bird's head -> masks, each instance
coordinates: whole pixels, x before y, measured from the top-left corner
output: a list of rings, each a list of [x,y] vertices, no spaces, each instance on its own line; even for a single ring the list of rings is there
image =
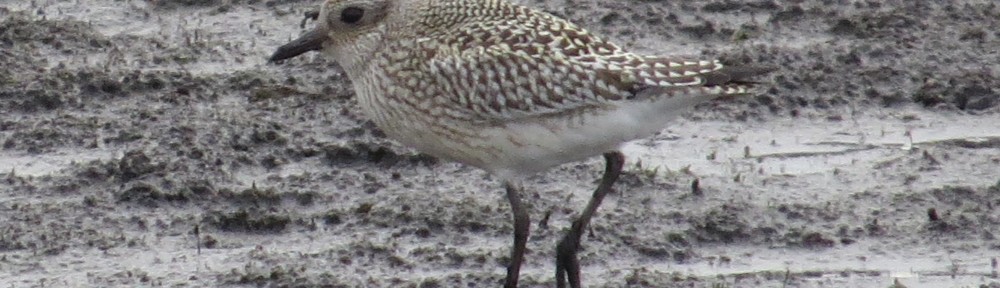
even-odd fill
[[[289,59],[310,51],[322,51],[331,55],[339,61],[342,56],[371,54],[377,47],[381,38],[387,29],[386,24],[395,7],[398,0],[327,0],[322,4],[315,28],[296,39],[278,48],[276,52],[268,60],[272,62]]]

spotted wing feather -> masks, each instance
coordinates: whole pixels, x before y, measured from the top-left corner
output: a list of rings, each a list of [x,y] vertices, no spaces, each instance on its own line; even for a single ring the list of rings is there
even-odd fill
[[[671,97],[675,95],[700,96],[707,100],[721,95],[746,93],[746,86],[736,82],[743,75],[731,75],[725,66],[716,61],[696,61],[657,57],[641,57],[630,54],[602,56],[588,55],[572,58],[553,49],[539,53],[513,49],[505,44],[486,48],[470,49],[459,55],[434,59],[430,64],[431,74],[435,76],[438,86],[447,90],[440,96],[458,104],[449,106],[463,110],[453,112],[472,119],[505,121],[528,117],[539,117],[616,104],[621,101],[655,100],[659,97]],[[658,93],[637,93],[654,87]]]
[[[694,60],[675,57],[643,56],[627,52],[617,46],[590,33],[586,30],[553,16],[518,6],[488,10],[503,12],[496,15],[481,14],[482,19],[465,19],[461,17],[435,17],[435,19],[456,19],[454,23],[434,23],[436,37],[425,39],[423,55],[432,56],[425,69],[434,76],[437,87],[444,87],[439,96],[455,104],[448,113],[470,119],[503,122],[522,118],[539,117],[613,105],[621,101],[654,100],[658,97],[703,95],[707,100],[719,95],[745,93],[744,86],[726,84],[742,76],[729,74],[726,67],[717,61]]]

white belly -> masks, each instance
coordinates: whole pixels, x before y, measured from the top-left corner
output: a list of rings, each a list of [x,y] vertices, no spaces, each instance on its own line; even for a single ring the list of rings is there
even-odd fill
[[[468,143],[415,143],[417,148],[433,155],[479,167],[505,179],[510,179],[530,175],[564,163],[578,161],[619,149],[623,143],[650,136],[663,129],[667,123],[685,109],[704,100],[686,101],[682,97],[654,103],[624,103],[619,106],[609,106],[604,109],[587,111],[577,114],[564,114],[557,117],[535,118],[511,122],[504,125],[477,128],[481,138],[475,138]]]
[[[668,121],[695,104],[709,100],[714,96],[693,94],[668,97],[644,98],[656,100],[621,101],[585,111],[517,119],[504,123],[485,123],[444,117],[436,118],[401,104],[376,103],[381,99],[362,94],[374,92],[361,90],[359,102],[368,116],[392,138],[427,154],[481,168],[504,179],[513,179],[533,174],[564,163],[581,160],[615,150],[623,143],[649,136],[663,129]]]

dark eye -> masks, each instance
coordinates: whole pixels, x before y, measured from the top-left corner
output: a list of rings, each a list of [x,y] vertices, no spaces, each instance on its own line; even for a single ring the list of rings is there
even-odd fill
[[[360,8],[354,7],[349,7],[344,9],[341,13],[341,21],[349,24],[353,24],[361,20],[364,15],[364,10]]]

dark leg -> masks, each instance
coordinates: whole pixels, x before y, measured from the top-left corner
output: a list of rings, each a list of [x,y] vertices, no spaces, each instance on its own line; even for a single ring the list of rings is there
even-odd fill
[[[573,223],[570,229],[559,242],[557,246],[556,277],[557,287],[564,288],[568,279],[570,287],[575,288],[581,287],[579,262],[577,257],[577,253],[580,247],[581,238],[593,215],[607,193],[611,191],[614,183],[620,175],[624,161],[624,155],[619,151],[604,153],[606,164],[605,172],[599,185],[585,209],[577,219]]]
[[[526,243],[529,232],[529,216],[522,204],[519,193],[521,188],[510,182],[505,182],[505,187],[510,205],[513,213],[514,223],[514,243],[511,252],[511,257],[504,286],[506,288],[517,288],[519,273],[526,247]]]

